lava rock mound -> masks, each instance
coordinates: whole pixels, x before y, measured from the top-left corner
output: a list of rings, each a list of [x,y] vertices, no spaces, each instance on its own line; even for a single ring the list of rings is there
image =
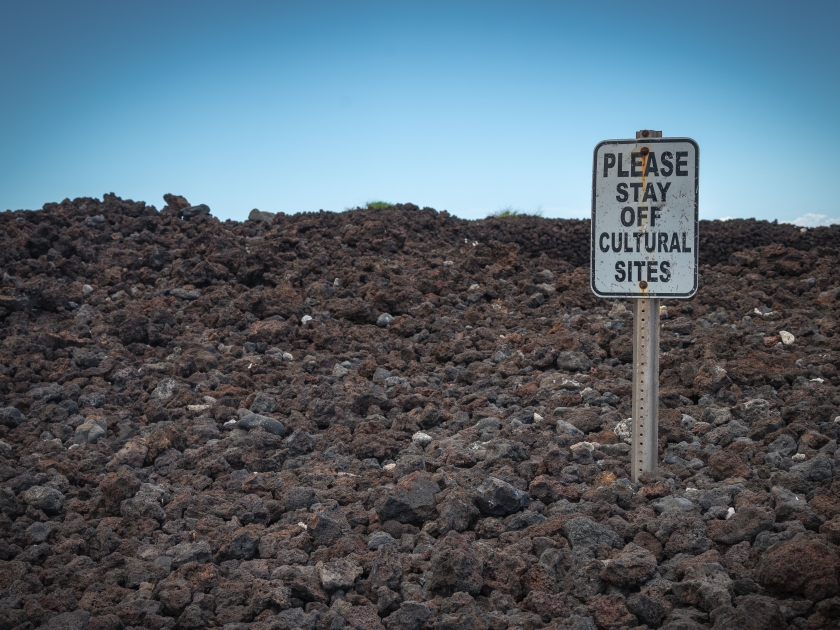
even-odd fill
[[[417,205],[289,215],[253,211],[246,222],[217,221],[208,206],[167,194],[163,210],[107,194],[0,216],[0,628],[152,628],[453,630],[667,628],[837,628],[840,623],[840,325],[840,227],[808,230],[758,221],[701,222],[700,288],[694,299],[662,302],[659,469],[635,484],[629,478],[632,303],[598,299],[589,291],[589,223],[518,216],[469,222]]]

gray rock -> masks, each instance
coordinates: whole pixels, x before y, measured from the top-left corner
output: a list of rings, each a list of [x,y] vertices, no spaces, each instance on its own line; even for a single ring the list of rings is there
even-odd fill
[[[275,397],[269,394],[263,393],[261,392],[256,395],[254,400],[250,407],[250,411],[257,414],[268,414],[276,412],[279,408]]]
[[[83,348],[73,348],[72,352],[73,358],[73,362],[80,367],[85,368],[98,367],[102,360],[102,355]]]
[[[289,451],[289,455],[293,457],[306,454],[310,452],[314,449],[316,442],[316,437],[301,429],[297,429],[283,442]]]
[[[191,218],[196,216],[205,215],[209,215],[211,211],[209,207],[205,204],[200,204],[188,207],[181,210],[180,212],[183,218]]]
[[[59,401],[65,396],[65,388],[58,383],[50,383],[45,385],[39,385],[32,388],[29,392],[33,399],[44,402]]]
[[[418,471],[411,474],[401,480],[376,507],[381,521],[394,520],[404,523],[414,523],[419,524],[435,518],[437,513],[435,496],[440,490],[430,474],[424,471]]]
[[[388,313],[383,313],[377,318],[376,325],[381,328],[387,328],[391,322],[395,319],[393,316]]]
[[[391,614],[385,621],[389,630],[421,630],[426,627],[426,622],[435,617],[435,611],[430,607],[420,602],[408,600],[400,603],[399,609]]]
[[[162,401],[170,399],[181,386],[177,381],[171,378],[165,378],[158,382],[151,394],[151,399]]]
[[[161,504],[167,496],[166,492],[160,487],[147,483],[143,483],[133,498],[123,500],[120,505],[120,512],[123,518],[151,518],[163,523],[166,519],[166,515]]]
[[[545,516],[533,510],[526,510],[526,511],[515,514],[505,519],[504,523],[507,531],[517,531],[535,525],[543,524],[547,519]]]
[[[100,408],[104,406],[106,402],[106,396],[104,392],[100,391],[94,391],[82,395],[79,399],[79,404],[83,407],[87,407]]]
[[[88,630],[90,623],[90,614],[88,611],[79,609],[72,612],[61,613],[52,617],[45,623],[40,626],[41,629],[48,630]]]
[[[194,300],[199,299],[202,295],[201,291],[196,289],[192,290],[188,290],[181,288],[176,288],[171,290],[170,289],[170,294],[179,299],[184,300]]]
[[[56,524],[51,521],[46,522],[36,522],[29,526],[26,530],[27,539],[31,544],[36,543],[43,543],[47,541]]]
[[[707,612],[719,607],[731,605],[731,601],[734,594],[734,582],[719,563],[706,563],[689,566],[681,582],[673,586],[674,593],[682,604],[697,606]]]
[[[580,599],[587,599],[604,591],[607,586],[600,576],[603,566],[602,562],[581,551],[575,552],[564,550],[565,563],[568,567],[562,575],[560,583],[560,588],[571,595]]]
[[[667,496],[653,502],[651,505],[657,513],[662,513],[668,511],[689,511],[693,509],[694,505],[690,500],[681,497]]]
[[[59,491],[53,488],[42,486],[33,486],[21,494],[21,499],[33,508],[41,510],[48,514],[56,514],[60,512],[64,504],[65,496]]]
[[[589,370],[593,364],[586,354],[582,352],[572,351],[564,351],[559,353],[556,360],[556,364],[559,369],[570,372],[585,372]]]
[[[593,617],[587,616],[571,615],[571,616],[559,622],[561,624],[557,626],[558,630],[598,630]]]
[[[635,593],[627,599],[627,607],[630,612],[638,618],[641,622],[653,627],[658,627],[667,615],[667,611],[664,605],[660,601],[649,596],[643,593]]]
[[[369,549],[374,551],[385,545],[390,545],[396,548],[397,542],[391,535],[384,531],[378,530],[371,534],[367,547]]]
[[[807,510],[808,506],[807,496],[802,495],[798,495],[785,488],[774,486],[771,491],[774,502],[774,509],[776,517],[779,521],[785,521],[793,517],[794,518]]]
[[[637,588],[652,578],[656,572],[657,568],[656,556],[645,548],[628,549],[607,562],[601,572],[601,578],[608,583],[624,588]]]
[[[819,482],[832,478],[834,471],[834,460],[829,458],[826,454],[820,453],[811,459],[801,463],[792,466],[790,472],[795,474],[799,473],[806,479],[811,482]]]
[[[530,498],[527,492],[517,489],[510,484],[494,477],[488,477],[475,491],[475,504],[483,513],[493,516],[502,516],[516,512],[530,505]]]
[[[324,589],[328,591],[332,591],[340,589],[346,591],[353,587],[356,579],[363,573],[363,569],[355,560],[348,558],[343,558],[333,562],[321,563],[317,566],[321,583]]]
[[[262,428],[266,431],[275,435],[281,436],[285,435],[285,427],[282,422],[268,416],[254,413],[248,413],[239,419],[237,426],[243,429],[250,430],[258,428]]]
[[[702,421],[712,424],[716,426],[720,426],[729,422],[734,418],[729,408],[719,408],[707,407],[701,417]]]
[[[620,549],[623,545],[621,538],[614,532],[610,530],[603,525],[585,517],[576,517],[567,522],[564,526],[564,534],[574,551],[582,551],[590,555],[596,555],[600,545],[606,545]]]
[[[219,551],[219,559],[223,561],[226,560],[234,560],[247,561],[252,559],[257,553],[259,546],[259,537],[257,533],[241,527],[232,537],[224,543]]]
[[[789,627],[778,601],[762,595],[750,594],[740,598],[735,609],[725,608],[719,613],[714,613],[714,630],[721,630],[736,628],[743,630],[785,630]]]
[[[522,443],[504,439],[496,439],[486,446],[485,460],[489,466],[503,460],[513,463],[518,463],[528,458],[528,451]]]
[[[751,399],[739,404],[732,409],[732,413],[736,418],[744,420],[747,424],[751,424],[760,420],[765,416],[771,413],[771,405],[767,400],[761,399]]]
[[[273,219],[277,214],[265,211],[254,208],[250,212],[248,216],[248,220],[255,221],[261,221],[270,224],[272,223]]]
[[[582,431],[570,423],[561,419],[557,421],[556,426],[556,430],[558,434],[568,434],[574,437],[583,437],[584,435],[583,431]]]
[[[462,488],[454,487],[439,506],[438,528],[442,535],[452,531],[462,532],[468,529],[476,522],[480,515],[469,492]]]
[[[25,418],[21,412],[15,407],[9,406],[0,408],[0,424],[13,428],[15,428],[24,422]]]
[[[272,630],[315,630],[320,614],[318,610],[313,610],[310,612],[306,612],[301,608],[289,608],[280,612],[271,618],[271,626]],[[241,630],[247,628],[243,623]],[[229,625],[236,626],[236,624],[227,624],[225,628]],[[240,630],[238,627],[230,630]]]
[[[796,440],[790,435],[785,434],[780,436],[768,445],[767,449],[769,453],[778,453],[784,457],[789,457],[796,453],[798,448]]]
[[[74,434],[74,444],[94,444],[106,436],[106,428],[104,421],[98,420],[88,420],[77,427]]]
[[[371,586],[374,590],[382,587],[386,587],[391,590],[399,590],[403,574],[401,558],[397,552],[395,546],[387,545],[382,545],[377,550],[371,568],[369,578]]]
[[[393,374],[388,370],[384,368],[377,367],[374,373],[372,381],[377,382],[386,381]]]
[[[311,521],[311,525],[308,530],[313,539],[320,545],[329,546],[333,544],[351,531],[351,527],[343,511],[335,501],[329,501],[321,506],[315,513]]]
[[[301,509],[307,509],[318,501],[314,488],[303,486],[292,486],[283,493],[281,500],[285,511],[292,512]]]
[[[438,541],[431,563],[432,578],[429,584],[430,590],[443,590],[451,593],[459,591],[475,595],[479,594],[484,583],[482,578],[483,564],[471,548],[470,541],[465,536],[451,530],[446,536]]]
[[[172,558],[172,570],[191,562],[202,564],[212,563],[213,558],[212,551],[209,545],[206,541],[201,541],[197,542],[184,542],[174,546],[167,551],[167,555]]]

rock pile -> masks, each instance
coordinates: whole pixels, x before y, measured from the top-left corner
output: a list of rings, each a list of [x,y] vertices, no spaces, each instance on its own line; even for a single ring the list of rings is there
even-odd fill
[[[836,227],[807,231],[755,221],[704,224],[700,292],[689,301],[664,301],[661,347],[660,469],[634,485],[628,477],[632,315],[629,302],[596,300],[588,284],[588,223],[523,217],[467,222],[417,206],[284,216],[258,212],[244,223],[218,222],[206,207],[169,194],[163,211],[108,195],[47,205],[41,212],[0,213],[0,628],[151,628],[464,630],[662,628],[829,629],[840,625],[840,390],[840,240]]]

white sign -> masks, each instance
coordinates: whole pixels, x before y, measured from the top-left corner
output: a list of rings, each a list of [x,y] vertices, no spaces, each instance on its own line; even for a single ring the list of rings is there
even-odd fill
[[[686,138],[641,138],[630,140],[611,140],[598,143],[594,153],[591,261],[591,289],[600,297],[648,297],[689,298],[696,292],[698,284],[698,208],[699,148],[694,140]]]

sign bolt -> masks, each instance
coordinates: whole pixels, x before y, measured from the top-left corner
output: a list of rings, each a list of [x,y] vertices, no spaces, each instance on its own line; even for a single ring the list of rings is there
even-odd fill
[[[647,288],[648,284],[645,280],[643,280],[639,282],[639,287],[644,290],[645,289]]]
[[[650,135],[650,131],[648,130],[642,130],[641,132],[641,136],[645,138],[649,137]]]
[[[640,152],[642,156],[647,156],[649,153],[649,148],[645,146],[641,148]]]

